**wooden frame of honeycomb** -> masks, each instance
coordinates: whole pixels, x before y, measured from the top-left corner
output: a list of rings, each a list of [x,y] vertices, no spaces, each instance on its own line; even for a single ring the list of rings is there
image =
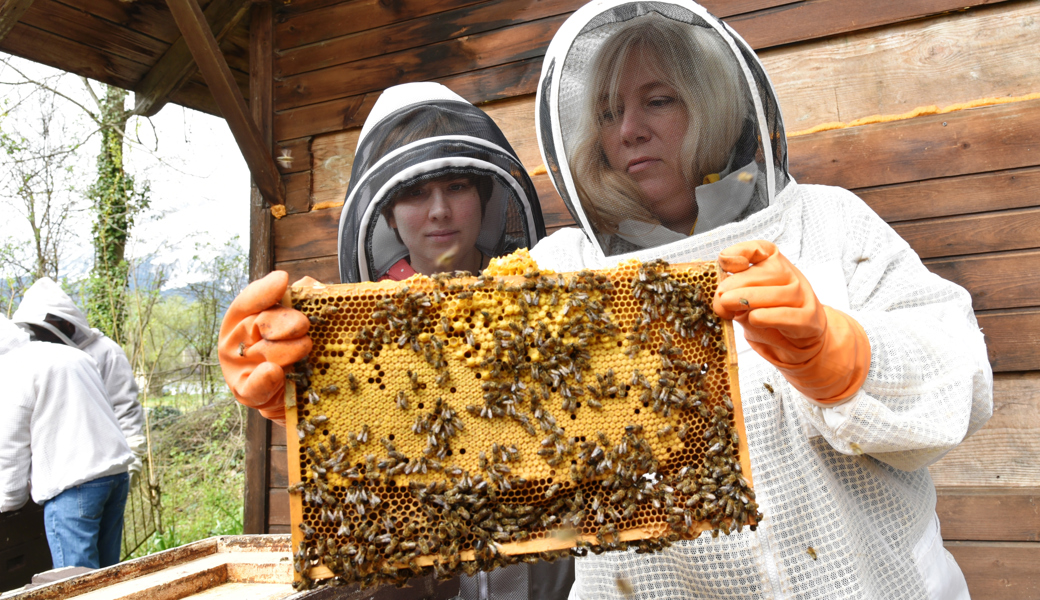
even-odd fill
[[[494,264],[478,278],[414,277],[406,281],[292,288],[286,302],[310,316],[313,350],[291,375],[286,394],[291,513],[297,586],[308,587],[319,579],[366,584],[397,583],[432,569],[440,578],[508,564],[631,547],[654,551],[678,539],[754,526],[759,518],[751,480],[731,323],[717,318],[709,306],[721,274],[715,263],[624,263],[611,270],[562,274],[542,272],[523,260]]]

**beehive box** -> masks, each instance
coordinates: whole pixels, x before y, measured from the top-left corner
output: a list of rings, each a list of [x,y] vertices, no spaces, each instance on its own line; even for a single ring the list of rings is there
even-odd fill
[[[289,535],[257,535],[253,536],[224,536],[210,538],[34,588],[3,596],[12,600],[62,600],[73,597],[84,600],[179,600],[185,598],[219,598],[228,600],[303,600],[319,592],[294,592]]]
[[[294,560],[299,586],[321,579],[369,584],[395,582],[431,569],[440,577],[523,561],[551,560],[564,555],[636,547],[648,552],[711,529],[715,534],[753,525],[759,517],[751,484],[731,324],[716,317],[709,307],[720,276],[716,263],[625,263],[609,271],[557,274],[539,271],[524,256],[496,260],[480,277],[416,276],[405,281],[293,288],[286,301],[310,317],[313,350],[290,377],[286,398]]]

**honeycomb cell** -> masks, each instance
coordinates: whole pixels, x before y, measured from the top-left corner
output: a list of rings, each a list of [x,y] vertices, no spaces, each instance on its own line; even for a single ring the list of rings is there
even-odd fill
[[[415,276],[405,281],[292,289],[292,305],[312,318],[313,355],[293,373],[295,406],[289,406],[290,450],[290,476],[299,581],[336,577],[350,583],[400,582],[425,569],[444,576],[473,569],[492,569],[534,552],[547,560],[562,555],[637,547],[649,552],[708,529],[729,533],[761,519],[751,485],[730,325],[716,317],[709,306],[720,276],[713,264],[623,263],[613,270],[563,274],[541,271],[521,254],[475,278]]]

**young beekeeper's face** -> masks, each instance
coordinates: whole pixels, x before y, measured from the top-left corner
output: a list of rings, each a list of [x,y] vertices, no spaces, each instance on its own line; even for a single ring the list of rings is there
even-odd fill
[[[475,252],[482,219],[481,202],[476,184],[468,177],[448,177],[429,181],[406,190],[395,200],[389,220],[390,227],[395,228],[409,251],[412,267],[427,275],[452,268],[453,257],[464,257]],[[435,267],[431,273],[429,265]]]
[[[653,68],[653,57],[639,49],[630,54],[622,68],[615,110],[611,110],[611,103],[604,97],[599,115],[601,145],[610,167],[628,174],[637,184],[647,207],[665,226],[690,228],[696,215],[696,205],[692,198],[693,188],[683,175],[681,150],[688,126],[688,111],[674,88],[662,81]]]

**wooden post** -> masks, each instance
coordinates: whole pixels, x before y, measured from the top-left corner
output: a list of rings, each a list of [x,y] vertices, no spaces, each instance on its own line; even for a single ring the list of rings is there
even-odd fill
[[[279,173],[270,149],[256,125],[250,118],[249,109],[220,50],[216,40],[196,0],[167,0],[167,4],[188,47],[205,80],[210,91],[243,154],[257,187],[270,203],[284,204],[284,192]]]
[[[273,27],[273,12],[269,3],[257,3],[252,6],[250,29],[250,105],[253,119],[267,149],[272,145],[272,79],[273,57],[272,47]],[[255,409],[249,409],[247,421],[246,438],[244,504],[244,534],[266,533],[268,529],[268,466],[270,455],[271,423]],[[255,280],[269,273],[273,269],[272,219],[268,205],[255,183],[251,186],[250,201],[250,238],[249,257],[250,279]]]
[[[273,143],[273,11],[269,3],[255,3],[252,9],[250,28],[250,105],[252,117],[268,156],[270,156]],[[273,230],[273,219],[270,213],[268,202],[274,200],[265,197],[254,183],[250,206],[250,279],[254,280],[264,276],[274,268]]]

